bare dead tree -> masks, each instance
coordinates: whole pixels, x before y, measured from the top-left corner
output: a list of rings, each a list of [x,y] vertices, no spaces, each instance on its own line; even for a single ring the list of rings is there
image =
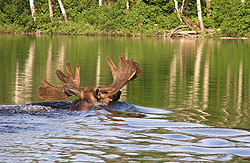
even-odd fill
[[[211,9],[210,11],[210,6],[211,0],[206,0],[206,7],[208,11],[206,15],[207,18],[210,19]]]
[[[202,16],[201,5],[200,0],[197,0],[197,10],[198,18],[200,29],[203,33],[205,31],[203,23]]]
[[[127,0],[126,5],[126,9],[129,10],[129,0]]]
[[[182,16],[183,11],[184,3],[185,5],[185,0],[183,0],[182,3],[182,4],[179,10],[179,12]]]
[[[64,17],[66,23],[68,22],[67,15],[65,11],[64,7],[61,0],[58,0],[58,2],[60,6],[61,11]],[[30,5],[32,16],[34,20],[35,22],[36,20],[35,13],[35,9],[34,0],[30,0]],[[52,0],[48,0],[49,5],[50,17],[52,21],[53,15],[53,11]]]
[[[175,5],[175,9],[178,17],[180,20],[180,22],[183,22],[179,12],[178,5],[178,1],[176,0],[174,0]]]
[[[49,5],[50,17],[52,21],[53,15],[53,11],[52,0],[48,0]]]
[[[35,13],[35,9],[34,0],[30,0],[30,4],[32,16],[34,20],[35,22],[36,20]]]
[[[175,27],[173,30],[172,29],[168,35],[168,37],[172,37],[175,32],[179,29],[189,27],[186,25],[182,25]]]
[[[65,11],[64,7],[61,0],[58,0],[60,7],[62,13],[64,17],[66,24],[68,22],[67,15]]]

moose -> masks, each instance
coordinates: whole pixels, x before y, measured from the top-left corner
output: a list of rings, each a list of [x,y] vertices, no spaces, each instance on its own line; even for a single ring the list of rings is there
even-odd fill
[[[144,68],[139,66],[139,64],[131,59],[125,59],[124,55],[120,55],[120,64],[118,69],[109,57],[106,58],[112,73],[113,79],[113,83],[109,85],[94,87],[87,87],[79,88],[80,84],[80,67],[77,63],[76,68],[76,72],[74,76],[70,62],[66,62],[66,68],[68,76],[67,78],[64,73],[59,70],[55,71],[57,76],[62,83],[63,88],[59,88],[50,84],[47,80],[43,79],[42,82],[45,86],[38,86],[38,94],[41,99],[52,100],[57,100],[64,99],[70,96],[76,96],[80,98],[76,100],[71,104],[70,109],[78,111],[83,110],[89,110],[95,107],[92,106],[99,106],[100,104],[104,104],[108,105],[111,101],[115,101],[119,100],[121,93],[120,89],[128,83],[128,82],[133,80],[140,76],[144,70]]]

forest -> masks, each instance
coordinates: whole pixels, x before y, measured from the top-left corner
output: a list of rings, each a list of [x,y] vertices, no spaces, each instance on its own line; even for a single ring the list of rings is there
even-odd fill
[[[28,0],[4,0],[0,2],[0,33],[33,34],[56,34],[79,35],[98,35],[121,36],[144,36],[165,37],[182,36],[205,37],[228,37],[241,38],[243,37],[250,38],[250,0],[157,0]]]

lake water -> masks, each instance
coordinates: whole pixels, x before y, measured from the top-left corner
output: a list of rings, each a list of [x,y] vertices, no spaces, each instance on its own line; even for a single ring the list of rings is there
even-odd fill
[[[250,50],[250,40],[182,39],[142,38],[67,36],[35,36],[13,35],[0,35],[0,72],[1,76],[0,85],[1,90],[0,99],[0,162],[171,162],[226,161],[235,162],[250,161]],[[44,105],[44,100],[39,99],[37,87],[42,85],[41,79],[46,79],[55,86],[62,86],[54,72],[59,69],[66,73],[65,62],[69,60],[74,68],[77,63],[81,65],[81,87],[112,84],[112,75],[105,59],[108,55],[117,66],[120,54],[124,54],[128,58],[132,58],[144,68],[144,72],[140,77],[123,88],[120,102],[114,103],[106,107],[88,111],[70,111],[64,107],[70,104],[75,97],[68,98],[69,101],[62,101],[48,102],[58,107],[53,108]],[[133,111],[143,116],[134,118]]]

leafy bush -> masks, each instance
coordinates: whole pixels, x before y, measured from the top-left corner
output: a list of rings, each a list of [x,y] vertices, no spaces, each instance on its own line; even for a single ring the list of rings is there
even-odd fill
[[[232,1],[228,2],[227,0],[214,0],[212,4],[213,11],[212,14],[212,18],[214,22],[214,27],[219,29],[221,30],[217,33],[221,36],[236,37],[242,37],[246,36],[249,37],[250,31],[250,2],[248,1],[244,3],[246,4],[242,4],[241,1]]]
[[[130,1],[129,10],[126,9],[127,0],[112,0],[114,1],[103,0],[103,5],[99,7],[98,2],[90,0],[62,0],[68,17],[68,23],[64,23],[64,18],[62,14],[57,0],[52,0],[54,18],[51,21],[49,10],[48,0],[43,0],[35,1],[36,13],[35,12],[36,21],[33,20],[31,14],[29,1],[18,0],[12,1],[8,0],[4,1],[0,1],[0,31],[11,32],[35,32],[39,30],[45,33],[56,34],[54,33],[73,34],[88,34],[123,35],[149,35],[151,36],[164,30],[170,30],[181,24],[176,14],[173,0],[136,0]],[[221,29],[217,34],[221,36],[241,37],[245,36],[249,37],[250,31],[250,2],[247,0],[243,6],[240,0],[234,0],[230,1],[226,0],[213,0],[211,3],[211,19],[207,19],[204,15],[203,18],[205,28]],[[190,0],[185,0],[183,15],[194,22],[198,22],[197,15],[197,10],[196,1]],[[210,11],[206,7],[206,1],[202,0],[202,7],[203,15]],[[180,8],[183,0],[178,0]]]

